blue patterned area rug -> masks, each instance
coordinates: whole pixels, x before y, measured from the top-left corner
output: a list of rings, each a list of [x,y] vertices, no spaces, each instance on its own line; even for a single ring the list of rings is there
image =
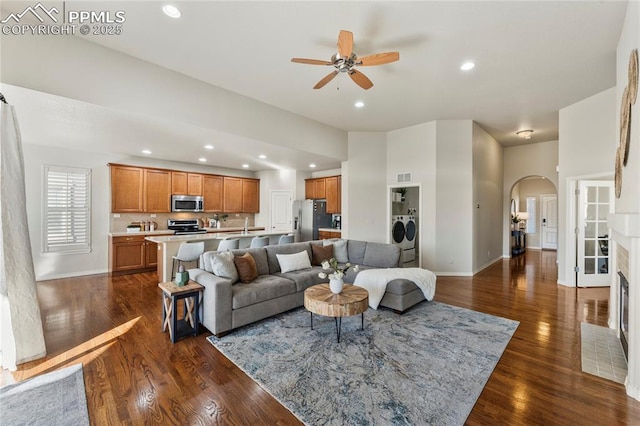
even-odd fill
[[[331,318],[314,315],[314,329],[310,330],[310,313],[302,308],[241,328],[221,338],[210,336],[209,341],[220,351],[305,423],[311,425],[463,425],[517,327],[518,322],[436,302],[423,302],[404,314],[398,315],[386,309],[376,311],[369,309],[365,314],[365,329],[361,330],[361,315],[343,318],[341,342],[337,343],[335,321]]]

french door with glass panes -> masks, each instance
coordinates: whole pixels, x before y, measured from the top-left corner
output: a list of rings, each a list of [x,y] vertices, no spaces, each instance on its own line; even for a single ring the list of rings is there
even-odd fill
[[[577,216],[577,285],[581,287],[610,286],[611,278],[609,260],[609,246],[610,240],[607,222],[607,214],[614,212],[613,181],[579,181],[579,187]]]

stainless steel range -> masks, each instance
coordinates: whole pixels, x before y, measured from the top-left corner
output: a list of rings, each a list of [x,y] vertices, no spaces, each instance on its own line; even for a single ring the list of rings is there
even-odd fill
[[[206,233],[207,230],[199,227],[199,219],[183,219],[185,220],[168,219],[168,230],[175,230],[175,235],[200,234]]]

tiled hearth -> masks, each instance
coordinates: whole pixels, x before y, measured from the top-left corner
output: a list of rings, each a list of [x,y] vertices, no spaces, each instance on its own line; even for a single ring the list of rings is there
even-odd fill
[[[629,284],[629,296],[628,367],[628,371],[625,383],[627,394],[640,401],[640,290],[640,268],[640,213],[616,213],[609,215],[608,222],[612,235],[616,268],[611,285],[609,308],[609,326],[616,331],[618,338],[620,334],[620,286],[618,272],[622,273],[626,278]]]

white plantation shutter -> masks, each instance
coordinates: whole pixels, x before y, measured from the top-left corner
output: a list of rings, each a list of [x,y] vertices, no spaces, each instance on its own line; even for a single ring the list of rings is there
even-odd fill
[[[91,226],[90,202],[91,176],[91,169],[86,169],[50,166],[43,166],[44,177],[43,252],[88,252],[91,248],[90,234]]]

